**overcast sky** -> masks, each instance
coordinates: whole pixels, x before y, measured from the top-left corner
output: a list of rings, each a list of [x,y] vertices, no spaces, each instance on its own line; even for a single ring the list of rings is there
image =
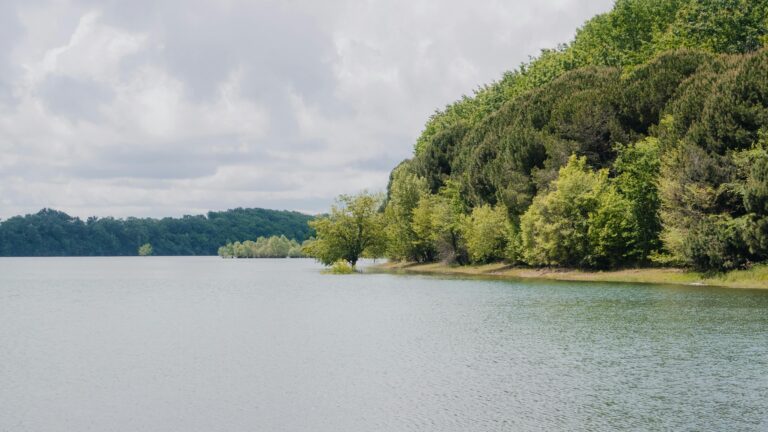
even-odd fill
[[[259,207],[317,212],[325,210],[337,194],[385,188],[390,168],[411,154],[414,142],[430,113],[486,82],[492,81],[542,49],[570,40],[583,21],[610,8],[613,0],[284,0],[280,1],[116,0],[3,0],[0,4],[0,219],[51,207],[79,216],[176,216],[237,207]]]

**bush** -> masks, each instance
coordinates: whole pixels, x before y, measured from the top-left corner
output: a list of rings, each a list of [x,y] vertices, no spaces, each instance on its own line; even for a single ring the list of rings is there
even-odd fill
[[[350,265],[348,261],[343,260],[339,260],[332,264],[324,273],[331,274],[341,275],[352,274],[356,272],[355,266]]]

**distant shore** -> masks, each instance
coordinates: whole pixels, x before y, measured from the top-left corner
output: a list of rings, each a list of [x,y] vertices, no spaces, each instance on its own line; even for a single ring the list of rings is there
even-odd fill
[[[608,282],[688,285],[697,286],[709,286],[750,289],[768,289],[768,265],[756,266],[748,270],[740,270],[710,275],[677,268],[645,268],[608,271],[588,271],[569,269],[545,268],[520,268],[501,263],[461,266],[433,263],[423,264],[402,262],[377,264],[366,268],[371,272],[383,272],[493,277],[505,279],[542,279],[546,280]]]

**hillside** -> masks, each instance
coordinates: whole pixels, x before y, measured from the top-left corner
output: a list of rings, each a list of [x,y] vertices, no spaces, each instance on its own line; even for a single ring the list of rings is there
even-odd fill
[[[44,209],[35,214],[12,217],[0,223],[0,256],[127,256],[136,255],[139,247],[147,242],[151,244],[155,255],[216,255],[219,247],[227,243],[281,235],[300,242],[312,235],[307,223],[313,217],[299,212],[269,210],[256,208],[248,209],[239,208],[230,210],[180,218],[133,218],[121,219],[92,217],[84,221],[59,211]]]
[[[481,263],[503,260],[527,265],[608,268],[655,264],[689,266],[708,271],[742,268],[768,260],[768,49],[768,0],[618,0],[612,10],[585,23],[572,42],[542,53],[538,58],[432,115],[417,141],[413,157],[392,170],[386,207],[387,254],[394,260],[429,262],[435,260]]]

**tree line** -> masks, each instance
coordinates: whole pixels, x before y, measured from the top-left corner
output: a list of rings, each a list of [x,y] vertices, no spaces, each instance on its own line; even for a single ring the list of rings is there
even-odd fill
[[[680,265],[706,270],[725,270],[745,267],[768,260],[768,49],[768,0],[618,0],[612,11],[586,22],[572,43],[542,52],[538,58],[432,115],[415,146],[414,156],[393,169],[386,194],[342,197],[327,217],[312,221],[318,238],[306,251],[326,263],[342,259],[354,264],[358,256],[386,256],[394,260],[426,262],[438,260],[463,264],[499,261],[536,266],[611,268],[644,265]]]
[[[255,241],[247,240],[243,242],[232,242],[218,248],[218,255],[223,258],[301,258],[305,256],[302,250],[302,245],[295,240],[289,239],[283,235],[279,236],[274,235],[269,237],[260,237]]]
[[[136,218],[118,219],[110,217],[101,218],[91,217],[84,220],[53,209],[44,209],[34,214],[13,217],[0,222],[0,256],[126,256],[137,255],[140,247],[149,243],[153,255],[216,255],[220,246],[231,242],[276,235],[303,241],[314,234],[307,223],[313,217],[299,212],[269,210],[256,208],[248,209],[238,208],[225,211],[209,212],[205,215],[185,216],[178,218]]]

